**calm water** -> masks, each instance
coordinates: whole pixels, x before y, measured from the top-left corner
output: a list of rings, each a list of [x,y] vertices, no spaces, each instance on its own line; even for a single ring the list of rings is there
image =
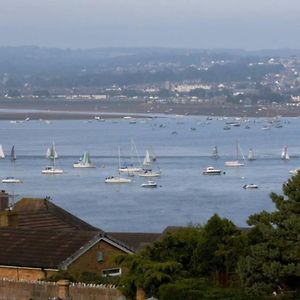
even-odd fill
[[[23,197],[41,197],[50,196],[53,202],[92,224],[108,231],[160,231],[169,225],[185,225],[190,222],[203,224],[214,212],[229,218],[242,227],[249,215],[264,209],[269,210],[274,209],[268,194],[272,191],[281,192],[282,183],[289,177],[289,170],[300,166],[300,150],[299,133],[300,119],[282,119],[283,127],[269,130],[262,130],[265,120],[253,120],[227,131],[223,129],[226,120],[209,120],[199,117],[169,117],[149,120],[141,119],[135,124],[129,124],[128,120],[108,120],[104,122],[70,121],[54,121],[49,124],[42,121],[34,121],[18,123],[0,122],[0,142],[8,155],[12,144],[16,146],[17,161],[13,165],[8,158],[0,161],[0,178],[12,176],[22,179],[25,183],[12,185],[1,183],[1,188],[17,195],[16,199]],[[134,176],[134,181],[127,185],[109,185],[104,183],[105,176],[116,174],[118,163],[118,145],[121,150],[121,156],[131,157],[130,139],[134,140],[140,156],[144,155],[146,149],[151,146],[158,158],[158,165],[162,172],[162,177],[154,180],[160,185],[157,189],[144,189],[139,186],[147,180]],[[224,168],[224,161],[235,158],[235,144],[237,140],[246,155],[250,147],[254,149],[257,161],[247,162],[247,166],[234,169]],[[57,166],[64,169],[67,174],[52,176],[41,175],[41,170],[50,163],[45,157],[46,150],[54,140],[60,157],[57,161]],[[84,151],[89,151],[93,162],[97,164],[97,169],[73,169],[72,165]],[[201,171],[203,167],[211,165],[224,170],[227,174],[220,176],[203,176]],[[279,158],[283,145],[288,146],[291,159],[285,162]],[[210,157],[213,145],[218,145],[220,157],[217,161]],[[260,186],[258,190],[245,190],[241,187],[247,183],[254,183]],[[247,124],[251,129],[244,129]]]

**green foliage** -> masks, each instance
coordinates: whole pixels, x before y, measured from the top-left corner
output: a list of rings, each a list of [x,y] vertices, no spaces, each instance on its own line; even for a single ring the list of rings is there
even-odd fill
[[[45,279],[46,281],[55,282],[56,282],[62,279],[66,279],[71,281],[72,282],[78,282],[90,284],[111,284],[118,285],[119,283],[120,278],[116,276],[117,277],[102,277],[96,274],[97,273],[87,272],[72,274],[69,271],[60,271],[50,276]]]
[[[241,289],[235,288],[228,288],[226,289],[214,286],[213,287],[210,283],[203,279],[182,279],[184,280],[177,281],[171,284],[161,285],[159,292],[159,300],[183,300],[181,299],[189,300],[224,300],[228,299],[233,300],[260,300],[256,297],[252,298],[245,294]]]
[[[202,234],[199,240],[192,260],[194,268],[194,274],[204,276],[217,272],[225,273],[234,272],[236,265],[236,260],[241,252],[243,245],[240,232],[232,222],[226,219],[221,219],[218,215],[214,215],[203,228]]]
[[[283,196],[272,193],[271,198],[276,207],[275,212],[268,212],[264,211],[249,217],[248,224],[254,226],[249,233],[250,238],[249,241],[249,251],[248,255],[240,259],[238,266],[238,270],[242,283],[251,293],[262,294],[270,294],[274,291],[279,292],[293,291],[300,287],[300,173],[292,177],[283,186]],[[257,234],[257,238],[253,240],[254,232]]]

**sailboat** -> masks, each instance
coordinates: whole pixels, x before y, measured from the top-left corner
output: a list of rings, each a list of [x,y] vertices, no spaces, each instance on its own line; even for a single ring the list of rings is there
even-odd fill
[[[238,143],[236,143],[236,153],[237,159],[232,161],[227,161],[225,162],[225,166],[230,167],[238,167],[246,165],[238,160],[239,156],[239,152],[240,152],[244,161],[245,161],[245,158],[242,152]]]
[[[13,144],[11,151],[11,155],[10,158],[12,162],[16,160],[15,147]]]
[[[56,150],[54,142],[53,142],[50,148],[48,148],[46,153],[46,157],[50,159],[56,159],[58,158],[58,154]]]
[[[94,168],[97,166],[91,162],[90,157],[88,152],[84,152],[83,156],[78,162],[73,164],[73,167],[76,168]]]
[[[217,146],[214,146],[212,150],[212,157],[216,159],[219,158],[218,150]]]
[[[131,174],[137,173],[142,171],[142,168],[138,166],[134,166],[131,162],[131,164],[126,164],[122,166],[119,166],[119,172],[125,172]],[[141,164],[134,141],[132,139],[131,142],[132,153],[135,152],[136,156],[137,157],[139,161],[139,165],[141,165]]]
[[[125,178],[120,176],[120,147],[118,148],[119,160],[119,167],[118,169],[119,171],[117,176],[112,176],[106,177],[105,182],[105,183],[116,184],[131,183],[131,179],[129,178]]]
[[[281,155],[281,159],[285,160],[289,160],[290,159],[290,155],[289,157],[287,146],[285,146],[282,151]]]
[[[1,143],[0,148],[0,159],[4,159],[5,157],[4,151]]]
[[[54,155],[53,160],[53,165],[51,166],[47,166],[43,171],[42,169],[42,174],[49,175],[63,174],[65,172],[62,169],[56,168],[55,163],[55,159],[56,159]]]
[[[253,149],[251,148],[250,147],[248,154],[248,160],[251,161],[252,161],[256,159],[254,153]]]

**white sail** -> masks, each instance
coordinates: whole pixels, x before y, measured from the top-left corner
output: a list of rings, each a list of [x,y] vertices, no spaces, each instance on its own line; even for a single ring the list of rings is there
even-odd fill
[[[285,146],[282,151],[281,155],[281,159],[285,160],[289,160],[290,159],[290,155],[289,157],[287,146]]]
[[[215,146],[214,148],[213,146],[212,154],[213,158],[219,158],[217,146]]]
[[[50,148],[47,149],[46,156],[47,158],[54,159],[54,158],[56,159],[58,158],[58,154],[56,150],[54,142],[53,142]]]
[[[248,160],[255,160],[255,157],[254,152],[252,148],[250,148],[248,154]]]
[[[144,159],[143,164],[144,166],[148,166],[151,165],[152,161],[151,156],[150,158],[150,154],[148,150],[146,150],[145,158]]]
[[[2,159],[6,158],[5,157],[4,151],[2,145],[0,145],[0,158]]]

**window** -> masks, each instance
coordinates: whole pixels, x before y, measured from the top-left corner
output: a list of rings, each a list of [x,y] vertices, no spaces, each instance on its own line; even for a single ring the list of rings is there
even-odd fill
[[[103,262],[104,261],[104,257],[103,252],[97,252],[96,255],[97,262]]]
[[[122,268],[111,268],[113,269],[108,269],[102,270],[102,277],[116,276],[120,276],[122,274],[121,269]]]

